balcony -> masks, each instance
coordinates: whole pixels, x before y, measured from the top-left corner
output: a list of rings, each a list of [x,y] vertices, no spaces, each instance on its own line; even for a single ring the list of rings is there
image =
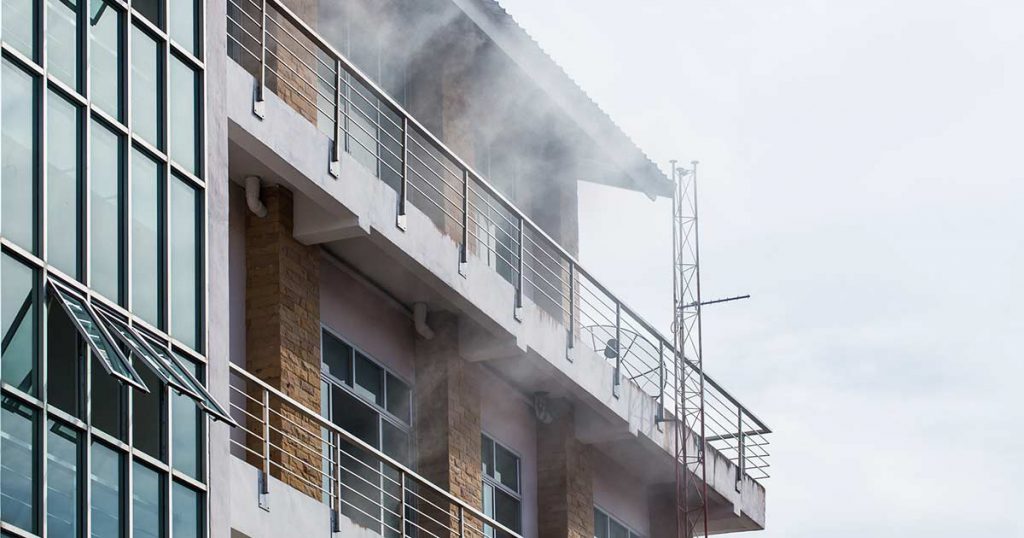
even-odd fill
[[[768,477],[768,427],[731,395],[674,350],[673,343],[609,291],[552,238],[289,9],[278,0],[231,0],[228,5],[228,47],[232,59],[256,80],[252,111],[257,118],[265,115],[269,91],[331,141],[321,169],[338,179],[345,162],[360,163],[395,204],[374,211],[391,211],[392,229],[412,233],[417,226],[430,225],[457,247],[459,272],[463,275],[484,266],[494,276],[487,300],[507,305],[512,318],[521,321],[526,310],[538,312],[564,333],[563,347],[567,357],[583,352],[605,358],[612,370],[611,391],[617,396],[625,383],[649,396],[657,407],[656,418],[671,419],[682,379],[689,391],[696,391],[703,379],[705,400],[705,440],[714,453],[734,465],[737,482]]]
[[[294,507],[319,501],[329,509],[331,531],[347,536],[421,537],[494,538],[496,532],[506,538],[521,537],[468,504],[425,479],[401,463],[271,387],[240,367],[232,364],[230,376],[230,415],[239,426],[232,431],[229,448],[234,458],[258,469],[259,505],[269,510],[271,481],[275,480],[309,498],[291,499]],[[302,525],[316,524],[316,518],[303,518],[292,511],[284,521],[293,533]],[[258,516],[236,518],[236,526],[258,524]]]

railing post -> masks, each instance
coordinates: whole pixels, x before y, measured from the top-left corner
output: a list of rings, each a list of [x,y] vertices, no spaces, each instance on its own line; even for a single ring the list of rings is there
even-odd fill
[[[458,505],[458,515],[459,537],[461,538],[465,536],[465,525],[464,508],[462,505]]]
[[[656,423],[660,423],[664,421],[665,405],[665,398],[666,372],[664,356],[664,342],[659,336],[659,353],[658,357],[659,363],[659,386],[658,407],[656,414]]]
[[[459,272],[464,278],[467,274],[468,266],[468,254],[469,232],[468,233],[469,219],[468,215],[469,209],[469,173],[468,169],[463,169],[463,177],[461,207],[461,223],[462,229],[459,264]]]
[[[259,39],[260,51],[259,79],[253,105],[253,113],[262,120],[265,116],[265,98],[266,76],[267,19],[267,0],[261,0],[260,25],[260,37]]]
[[[521,215],[518,219],[518,258],[516,262],[517,273],[515,294],[514,315],[515,320],[522,321],[523,296],[523,288],[524,278],[523,274],[524,260],[524,221]]]
[[[737,413],[738,417],[737,430],[737,452],[738,456],[737,467],[737,474],[735,488],[736,492],[741,492],[743,478],[746,473],[745,440],[743,420],[743,408],[738,408]]]
[[[571,362],[573,361],[572,349],[574,348],[575,336],[575,325],[576,321],[575,310],[576,304],[575,300],[576,276],[575,264],[569,259],[568,264],[568,321],[566,358]]]
[[[406,474],[404,470],[400,472],[400,503],[399,507],[400,511],[400,528],[399,533],[400,537],[405,537],[407,529],[407,514],[406,499],[407,495]]]
[[[616,301],[615,310],[615,336],[614,340],[615,350],[614,348],[616,358],[615,365],[613,383],[613,394],[616,398],[620,395],[621,385],[621,365],[622,361],[621,330],[621,304]]]
[[[332,457],[334,461],[332,469],[333,486],[334,496],[332,500],[332,505],[333,517],[332,528],[333,532],[341,532],[341,524],[340,520],[342,508],[342,476],[341,457],[342,453],[341,446],[341,434],[334,431],[334,444]]]
[[[402,124],[402,168],[401,181],[398,204],[398,212],[396,222],[397,227],[402,231],[406,231],[406,207],[408,195],[408,182],[409,178],[408,169],[408,143],[409,139],[408,132],[408,118],[403,115]]]
[[[261,508],[269,511],[269,491],[271,456],[270,429],[270,392],[265,388],[261,388],[262,394],[261,400],[262,404],[261,414],[262,426],[262,461],[260,479],[260,489],[258,503]]]
[[[335,178],[339,177],[340,169],[340,161],[342,149],[341,102],[341,73],[342,67],[340,58],[336,58],[334,63],[335,73],[335,91],[333,97],[334,129],[334,136],[331,161],[329,167],[329,173]]]

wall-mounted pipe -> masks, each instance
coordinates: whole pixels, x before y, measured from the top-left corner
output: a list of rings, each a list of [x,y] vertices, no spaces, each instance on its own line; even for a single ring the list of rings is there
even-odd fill
[[[421,302],[413,304],[413,319],[416,332],[422,337],[427,340],[433,339],[435,335],[434,331],[427,325],[427,304]]]
[[[260,199],[261,178],[258,176],[247,176],[244,183],[247,205],[250,211],[258,217],[263,219],[268,213],[268,209]]]

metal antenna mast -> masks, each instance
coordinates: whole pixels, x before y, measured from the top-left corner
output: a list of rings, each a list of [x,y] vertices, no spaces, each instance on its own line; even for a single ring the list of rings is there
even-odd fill
[[[676,499],[676,526],[681,538],[706,537],[708,532],[707,477],[705,462],[705,429],[704,374],[702,358],[701,315],[702,307],[700,281],[697,187],[697,161],[691,161],[691,169],[676,167],[677,161],[671,161],[675,191],[673,199],[673,330],[675,341],[674,372],[674,384],[676,431],[675,447]]]

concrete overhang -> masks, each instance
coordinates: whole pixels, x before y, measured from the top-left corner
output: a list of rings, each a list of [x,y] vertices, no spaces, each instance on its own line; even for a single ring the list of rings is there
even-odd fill
[[[625,380],[616,392],[613,388],[614,369],[609,361],[576,339],[568,346],[565,326],[527,298],[518,318],[513,307],[514,287],[471,250],[468,268],[460,268],[458,242],[424,213],[410,203],[404,232],[396,224],[397,193],[351,156],[343,153],[337,179],[329,173],[330,139],[271,92],[267,92],[263,120],[253,115],[251,99],[229,101],[230,177],[237,182],[249,174],[261,175],[266,182],[286,185],[295,195],[295,235],[303,242],[322,246],[403,303],[425,302],[432,309],[459,313],[459,353],[469,360],[485,362],[486,366],[526,394],[544,393],[573,401],[577,411],[577,437],[621,463],[625,469],[650,485],[660,484],[673,475],[675,423],[656,423],[659,403],[633,382]],[[737,483],[737,466],[712,448],[706,457],[714,528],[721,532],[758,529],[764,527],[765,489],[747,476]],[[229,62],[227,76],[229,95],[251,96],[256,81],[234,62]]]
[[[594,153],[603,159],[580,179],[639,191],[653,199],[658,196],[669,197],[672,193],[672,183],[659,168],[592,98],[539,45],[496,0],[450,0],[490,39],[512,59],[552,100],[566,115],[575,124],[595,142],[599,149]],[[620,173],[612,174],[608,173],[610,163]]]

